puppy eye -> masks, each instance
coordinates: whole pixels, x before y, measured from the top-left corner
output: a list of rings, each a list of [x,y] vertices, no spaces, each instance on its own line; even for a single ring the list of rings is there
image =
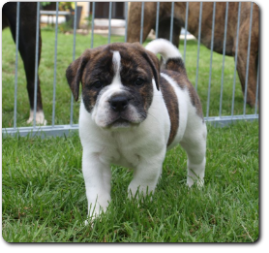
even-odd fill
[[[138,86],[142,86],[144,83],[145,82],[144,79],[140,78],[137,78],[134,82],[135,85]]]
[[[99,80],[97,81],[96,81],[91,85],[95,88],[98,89],[102,87],[103,85],[103,83]]]

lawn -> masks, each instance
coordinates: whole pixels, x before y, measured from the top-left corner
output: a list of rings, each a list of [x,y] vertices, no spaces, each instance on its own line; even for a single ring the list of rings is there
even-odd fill
[[[27,137],[14,138],[10,137],[3,139],[2,167],[2,212],[2,234],[4,239],[9,242],[255,242],[259,237],[259,127],[258,122],[241,122],[232,126],[221,128],[208,127],[208,133],[207,162],[204,188],[200,190],[195,187],[189,190],[186,184],[186,154],[180,147],[170,150],[167,154],[163,167],[163,174],[152,200],[147,199],[142,202],[130,201],[127,197],[127,188],[133,173],[125,168],[112,166],[112,200],[107,213],[96,220],[92,227],[83,225],[86,218],[87,205],[81,168],[81,147],[78,135],[67,138],[61,137],[44,139]]]
[[[94,222],[92,226],[84,226],[87,212],[87,204],[81,167],[81,146],[77,132],[69,137],[59,137],[42,139],[38,137],[4,137],[2,141],[2,236],[8,242],[254,242],[258,240],[260,228],[259,193],[259,122],[242,122],[218,129],[208,124],[207,158],[205,185],[201,191],[195,187],[190,190],[186,185],[186,154],[180,147],[170,150],[167,154],[163,167],[163,173],[152,200],[130,201],[127,197],[127,188],[133,173],[126,168],[112,166],[112,201],[107,212]],[[73,35],[59,34],[58,39],[56,102],[56,113],[55,124],[68,124],[70,119],[70,101],[71,95],[65,77],[65,70],[72,61],[73,43]],[[15,45],[12,40],[9,29],[2,32],[2,43],[4,47],[2,53],[2,127],[13,127],[13,122]],[[54,44],[55,33],[48,30],[42,30],[43,45],[41,62],[39,71],[42,84],[43,103],[46,118],[51,125],[53,88]],[[219,115],[219,108],[222,56],[214,53],[209,117]],[[210,51],[201,45],[198,84],[198,92],[202,100],[204,112],[206,112],[207,91],[209,76]],[[18,98],[18,126],[25,126],[29,113],[25,78],[22,63],[19,59]],[[232,57],[225,57],[225,67],[222,115],[231,115],[231,109],[234,62]],[[197,41],[187,41],[186,66],[190,81],[195,85],[197,47]],[[91,44],[90,36],[76,35],[76,58]],[[243,114],[243,98],[240,85],[237,77],[235,97],[235,114]],[[107,36],[94,35],[94,46],[107,44]],[[78,118],[78,103],[74,103],[74,123]],[[123,37],[112,36],[111,41],[124,41]],[[247,107],[247,113],[253,113],[254,109]],[[183,54],[183,41],[179,47]]]

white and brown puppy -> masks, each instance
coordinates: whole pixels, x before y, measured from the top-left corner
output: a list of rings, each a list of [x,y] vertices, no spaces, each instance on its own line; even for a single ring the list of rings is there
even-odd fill
[[[92,217],[98,215],[101,211],[105,211],[111,199],[110,195],[111,185],[111,175],[110,164],[115,164],[134,169],[134,176],[128,188],[129,196],[134,196],[137,191],[144,194],[154,191],[162,172],[162,166],[167,150],[179,144],[186,150],[188,157],[188,168],[187,185],[192,186],[195,181],[202,186],[205,170],[206,137],[207,133],[206,125],[203,119],[201,104],[199,98],[187,77],[184,65],[179,52],[171,43],[163,39],[158,39],[148,44],[145,50],[139,43],[118,43],[87,50],[67,68],[66,74],[68,82],[76,100],[79,96],[79,84],[82,83],[82,95],[79,122],[79,132],[83,150],[82,167],[85,183],[88,202],[88,215]],[[165,63],[165,69],[161,71],[156,53],[163,55]]]

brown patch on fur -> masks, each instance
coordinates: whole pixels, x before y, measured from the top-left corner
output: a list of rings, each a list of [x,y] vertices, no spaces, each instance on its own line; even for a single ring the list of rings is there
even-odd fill
[[[176,136],[179,124],[179,115],[178,102],[176,94],[172,86],[167,82],[165,78],[161,77],[160,78],[160,86],[163,96],[169,115],[170,119],[171,126],[170,127],[170,132],[168,141],[167,146],[169,146],[171,144],[175,137]]]
[[[156,84],[158,90],[159,88],[159,78],[160,66],[159,61],[155,54],[147,50],[141,45],[138,43],[116,43],[113,45],[118,45],[121,56],[124,58],[124,51],[128,54],[127,58],[131,58],[132,60],[128,63],[131,68],[133,64],[134,65],[139,66],[143,68],[148,68],[147,65],[151,66],[150,67],[150,72],[152,73],[152,77],[154,77]],[[123,52],[122,49],[123,45],[125,49]],[[123,59],[122,64],[126,63]],[[146,62],[144,61],[143,63],[143,59],[147,61]],[[142,60],[141,58],[142,55]],[[136,64],[133,63],[135,62]]]
[[[121,68],[120,73],[122,84],[127,87],[132,87],[133,92],[137,91],[143,99],[143,105],[145,112],[151,104],[153,95],[152,78],[155,80],[157,88],[159,88],[159,64],[158,60],[156,56],[150,52],[146,51],[139,43],[116,43],[109,46],[115,51],[119,51],[121,58]],[[142,78],[145,84],[140,87],[135,87],[134,83],[138,78]]]
[[[182,90],[186,87],[188,89],[192,104],[196,109],[197,110],[197,114],[203,119],[203,117],[202,106],[198,95],[193,86],[189,80],[187,74],[183,60],[180,58],[170,58],[167,62],[166,61],[164,73],[166,73],[165,72],[175,80]]]
[[[203,115],[202,106],[198,95],[190,81],[188,80],[187,76],[182,73],[174,71],[168,70],[163,70],[165,71],[161,71],[171,77],[178,85],[181,89],[183,89],[187,88],[192,104],[196,109],[197,113],[197,115],[203,119]]]
[[[169,58],[165,65],[165,69],[175,71],[187,76],[187,75],[184,63],[182,59],[180,58]]]
[[[66,71],[66,77],[69,85],[74,97],[75,101],[77,101],[79,96],[79,84],[81,81],[82,76],[84,68],[87,62],[89,61],[90,57],[90,50],[86,50],[82,55],[81,57],[80,57],[70,64]]]

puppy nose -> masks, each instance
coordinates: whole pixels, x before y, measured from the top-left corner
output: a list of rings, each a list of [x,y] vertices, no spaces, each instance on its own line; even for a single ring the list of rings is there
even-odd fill
[[[112,97],[109,101],[110,105],[113,110],[117,112],[121,112],[125,110],[127,108],[128,102],[128,98],[124,96],[114,96],[116,97]]]

